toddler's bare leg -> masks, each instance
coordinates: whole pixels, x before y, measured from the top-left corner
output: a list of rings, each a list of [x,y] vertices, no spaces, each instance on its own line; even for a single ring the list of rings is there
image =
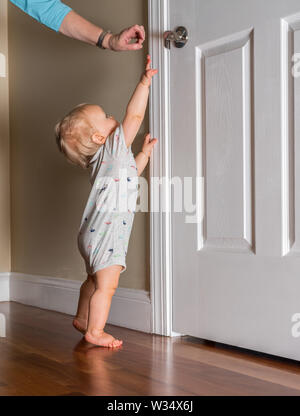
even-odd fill
[[[96,345],[108,347],[117,347],[121,345],[123,341],[115,339],[113,336],[104,332],[104,327],[108,317],[112,298],[118,285],[119,278],[122,267],[121,265],[112,265],[95,273],[94,278],[96,286],[96,289],[90,299],[88,327],[85,336],[86,341]]]
[[[88,275],[86,279],[81,286],[76,316],[73,321],[73,325],[76,329],[85,334],[87,328],[89,309],[89,305],[90,299],[96,288],[95,283],[91,275]]]

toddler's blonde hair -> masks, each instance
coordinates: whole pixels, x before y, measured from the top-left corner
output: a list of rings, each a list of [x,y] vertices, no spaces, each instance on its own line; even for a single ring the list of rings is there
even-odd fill
[[[71,163],[79,166],[85,169],[89,168],[89,163],[93,156],[99,148],[98,144],[94,143],[91,139],[94,130],[87,117],[83,109],[90,104],[84,103],[78,105],[74,108],[55,125],[55,134],[56,142],[61,153],[62,152]]]

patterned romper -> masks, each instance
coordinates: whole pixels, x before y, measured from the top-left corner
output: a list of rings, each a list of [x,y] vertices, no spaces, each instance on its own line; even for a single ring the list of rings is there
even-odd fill
[[[126,146],[122,124],[120,124],[112,135],[108,137],[104,145],[100,147],[89,163],[92,167],[90,179],[92,187],[82,218],[78,235],[78,248],[85,262],[87,274],[93,275],[97,271],[111,265],[123,265],[122,274],[126,269],[126,255],[135,212],[138,190],[138,180],[136,163],[131,148]]]

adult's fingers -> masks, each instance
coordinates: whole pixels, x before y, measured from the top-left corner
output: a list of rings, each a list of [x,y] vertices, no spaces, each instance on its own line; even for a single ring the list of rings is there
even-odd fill
[[[138,50],[144,48],[142,47],[144,46],[139,43],[134,43],[132,44],[124,44],[123,50],[124,49],[125,51],[125,49],[130,51],[131,50]]]
[[[138,40],[144,41],[145,39],[145,31],[144,26],[140,26],[142,32],[142,36],[141,39]]]
[[[143,42],[145,38],[145,31],[143,26],[135,25],[126,29],[122,30],[122,32],[118,35],[118,39],[116,45],[116,50],[137,50],[142,48],[143,46]],[[134,39],[137,39],[137,42],[133,43],[130,42]]]
[[[134,25],[123,32],[124,37],[125,37],[129,40],[134,39],[138,39],[139,43],[141,42],[142,43],[145,39],[145,32],[143,27],[138,25]]]
[[[144,41],[145,39],[145,30],[143,26],[141,25],[136,25],[134,26],[136,31],[137,39],[140,40]]]

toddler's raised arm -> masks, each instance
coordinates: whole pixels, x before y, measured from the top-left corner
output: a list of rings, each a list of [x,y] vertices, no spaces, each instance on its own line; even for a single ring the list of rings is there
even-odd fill
[[[151,80],[153,76],[157,73],[157,69],[151,69],[150,66],[151,60],[149,55],[147,55],[147,59],[146,68],[128,104],[126,111],[125,117],[122,124],[123,126],[124,134],[127,147],[129,147],[132,143],[135,138],[138,131],[144,118],[148,100],[149,94],[149,88],[151,84]]]

